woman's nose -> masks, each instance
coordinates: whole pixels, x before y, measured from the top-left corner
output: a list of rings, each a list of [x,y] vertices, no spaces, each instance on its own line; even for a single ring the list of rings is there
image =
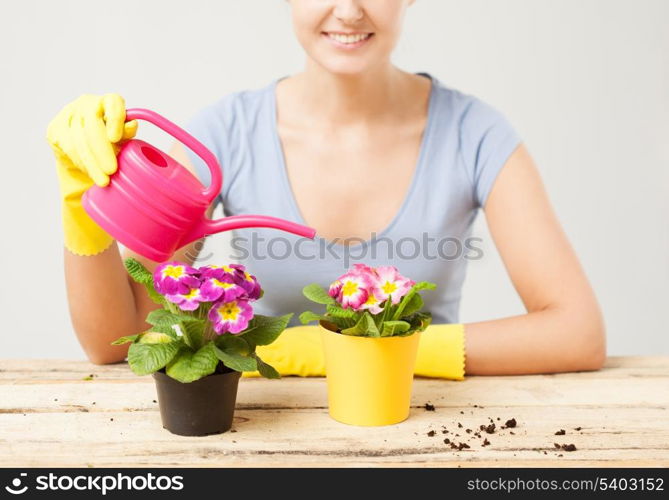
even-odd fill
[[[345,24],[352,24],[361,20],[364,16],[364,12],[360,5],[360,0],[334,0],[335,5],[334,6],[333,15]]]

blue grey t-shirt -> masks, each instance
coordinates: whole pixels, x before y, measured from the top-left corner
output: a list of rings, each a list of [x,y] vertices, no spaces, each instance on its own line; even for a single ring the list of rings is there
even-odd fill
[[[276,315],[295,312],[291,325],[298,324],[297,315],[316,306],[303,297],[301,291],[306,284],[316,282],[325,287],[358,261],[372,266],[393,265],[404,275],[416,281],[437,282],[437,290],[423,293],[427,310],[433,313],[433,323],[456,323],[467,261],[481,256],[480,242],[471,238],[471,229],[479,208],[483,207],[498,173],[521,141],[515,129],[499,111],[477,98],[448,87],[430,74],[420,73],[432,81],[427,120],[415,173],[401,207],[387,227],[367,241],[352,240],[349,246],[325,240],[317,236],[313,241],[271,229],[245,229],[234,231],[231,254],[223,250],[195,263],[200,265],[238,261],[259,279],[266,295],[253,307],[258,314]],[[184,128],[214,153],[223,169],[223,187],[215,204],[222,202],[225,215],[250,214],[271,215],[304,224],[289,183],[276,121],[276,80],[262,88],[231,93],[200,110]],[[188,149],[189,157],[203,183],[207,186],[211,178],[208,168],[200,158]]]

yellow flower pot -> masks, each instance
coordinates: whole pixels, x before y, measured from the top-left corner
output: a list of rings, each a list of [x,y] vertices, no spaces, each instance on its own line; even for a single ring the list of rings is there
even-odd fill
[[[328,392],[329,412],[331,417],[338,421],[346,424],[364,426],[378,426],[394,424],[405,420],[409,414],[415,364],[420,337],[420,332],[404,337],[388,337],[376,338],[344,335],[330,330],[321,323],[320,327],[325,358]]]

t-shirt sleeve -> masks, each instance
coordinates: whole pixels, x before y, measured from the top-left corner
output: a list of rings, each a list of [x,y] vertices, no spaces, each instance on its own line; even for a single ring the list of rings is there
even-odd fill
[[[474,201],[478,207],[484,207],[490,192],[499,173],[512,153],[522,141],[518,133],[513,126],[502,113],[492,106],[476,98],[472,98],[462,116],[461,129],[461,151],[468,174],[472,182]]]
[[[194,137],[213,153],[217,160],[221,169],[223,176],[223,185],[222,189],[213,202],[214,207],[223,202],[226,173],[225,169],[228,162],[224,154],[227,149],[225,144],[226,136],[225,125],[220,115],[219,109],[219,102],[201,109],[185,123],[184,130]],[[211,181],[211,173],[207,165],[204,160],[188,147],[184,146],[189,160],[194,167],[198,178],[204,186],[208,186]]]

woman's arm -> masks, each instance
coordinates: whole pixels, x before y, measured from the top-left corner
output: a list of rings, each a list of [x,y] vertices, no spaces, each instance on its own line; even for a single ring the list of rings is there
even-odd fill
[[[523,144],[511,156],[498,176],[484,208],[491,234],[512,281],[527,310],[527,314],[495,320],[466,324],[466,373],[485,375],[546,373],[600,369],[605,359],[606,348],[604,323],[597,300],[581,266],[554,213],[534,162]]]
[[[135,334],[150,327],[145,321],[147,314],[158,306],[150,300],[143,286],[136,283],[129,277],[123,264],[125,258],[134,257],[152,272],[159,264],[126,249],[122,256],[115,241],[108,249],[94,256],[79,256],[65,249],[64,262],[67,294],[72,324],[81,345],[90,361],[97,364],[113,363],[125,359],[129,345],[111,346],[111,342],[121,336]],[[202,241],[196,241],[178,250],[170,259],[183,261],[191,264],[196,257]],[[169,154],[196,175],[183,149],[177,142]],[[206,215],[210,218],[214,208],[210,206]]]

